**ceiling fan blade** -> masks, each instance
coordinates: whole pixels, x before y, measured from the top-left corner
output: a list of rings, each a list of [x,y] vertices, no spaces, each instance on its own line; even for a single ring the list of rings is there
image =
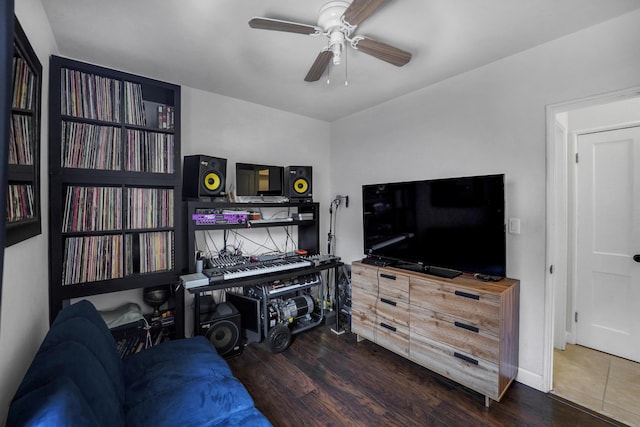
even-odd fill
[[[249,22],[250,28],[269,30],[279,31],[310,35],[323,32],[319,27],[287,21],[268,18],[254,17]]]
[[[320,78],[326,69],[333,56],[332,52],[328,50],[324,50],[319,53],[304,80],[308,82],[314,82],[320,79]]]
[[[399,67],[405,65],[410,61],[412,54],[387,44],[364,37],[358,40],[354,48],[360,51]]]
[[[357,26],[380,8],[391,0],[354,0],[346,10],[343,15],[344,20],[349,24],[353,26]]]

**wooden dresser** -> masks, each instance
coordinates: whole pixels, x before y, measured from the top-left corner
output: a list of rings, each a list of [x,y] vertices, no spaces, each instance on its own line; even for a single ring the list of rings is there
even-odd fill
[[[519,280],[505,279],[498,282],[484,282],[466,274],[453,279],[447,279],[390,267],[380,267],[354,262],[352,266],[352,331],[357,334],[359,339],[367,339],[484,395],[486,407],[492,399],[498,402],[517,374],[518,365],[519,295]]]

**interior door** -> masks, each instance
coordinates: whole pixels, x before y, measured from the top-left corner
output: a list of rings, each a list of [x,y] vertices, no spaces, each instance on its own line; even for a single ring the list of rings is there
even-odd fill
[[[581,135],[577,139],[578,160],[577,169],[577,314],[576,337],[578,344],[640,362],[640,254],[640,189],[640,126]]]

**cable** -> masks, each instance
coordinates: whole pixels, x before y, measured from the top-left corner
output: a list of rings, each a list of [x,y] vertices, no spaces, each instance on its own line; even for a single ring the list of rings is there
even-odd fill
[[[330,216],[329,217],[329,226],[328,239],[327,254],[332,256],[333,252],[333,243],[335,236],[332,231],[337,223],[337,215],[338,209],[340,205],[340,198],[335,198],[337,199],[332,200],[330,204],[329,211]],[[335,218],[334,215],[334,210],[333,208],[335,204]]]

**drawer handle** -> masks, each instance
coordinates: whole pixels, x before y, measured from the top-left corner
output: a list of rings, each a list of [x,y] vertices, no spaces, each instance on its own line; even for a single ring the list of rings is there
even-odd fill
[[[477,333],[479,332],[479,328],[474,326],[465,324],[460,322],[455,321],[454,324],[457,327],[461,328]]]
[[[380,301],[384,303],[389,305],[396,306],[397,304],[397,303],[391,300],[383,298],[381,298]]]
[[[455,291],[455,295],[459,296],[476,300],[480,300],[480,296],[460,291]]]
[[[380,273],[380,277],[392,280],[396,280],[396,276],[383,273]]]
[[[467,362],[476,365],[478,365],[478,360],[472,358],[465,355],[461,354],[457,352],[454,352],[454,356]]]
[[[380,323],[380,326],[385,328],[394,332],[396,332],[397,328],[392,326],[384,323]]]

